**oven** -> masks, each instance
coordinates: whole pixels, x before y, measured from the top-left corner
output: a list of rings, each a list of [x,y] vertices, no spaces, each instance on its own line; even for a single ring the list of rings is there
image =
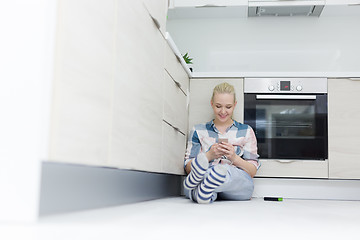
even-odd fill
[[[328,159],[327,95],[327,78],[244,78],[244,123],[249,125],[254,129],[258,143],[258,152],[261,159],[284,160],[294,161],[295,160],[313,160],[322,161]]]

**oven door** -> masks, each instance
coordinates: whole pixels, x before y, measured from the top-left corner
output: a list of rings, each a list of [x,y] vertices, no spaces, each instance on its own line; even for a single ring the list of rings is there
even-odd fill
[[[244,93],[244,104],[245,108],[244,117],[244,122],[253,128],[257,137],[258,143],[258,153],[262,159],[288,159],[311,160],[324,160],[328,158],[327,127],[327,94],[292,95],[282,94],[264,94]]]

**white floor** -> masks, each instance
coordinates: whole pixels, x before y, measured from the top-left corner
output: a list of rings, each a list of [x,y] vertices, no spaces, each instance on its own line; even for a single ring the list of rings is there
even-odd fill
[[[195,204],[184,198],[178,197],[102,209],[44,217],[36,224],[10,224],[0,223],[0,240],[20,239],[33,240],[52,240],[65,239],[88,240],[97,239],[101,240],[140,239],[197,239],[236,239],[353,239],[360,239],[360,201],[291,200],[285,198],[283,202],[266,202],[261,199],[257,198],[244,202],[234,202],[224,201],[206,205]]]

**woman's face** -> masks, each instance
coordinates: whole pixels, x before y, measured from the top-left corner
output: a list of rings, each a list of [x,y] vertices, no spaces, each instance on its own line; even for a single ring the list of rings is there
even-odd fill
[[[215,120],[219,122],[220,123],[226,123],[230,121],[232,117],[234,109],[236,105],[236,102],[234,102],[234,96],[233,94],[225,93],[216,93],[214,96],[213,100],[211,101],[211,105],[213,109],[215,117]]]

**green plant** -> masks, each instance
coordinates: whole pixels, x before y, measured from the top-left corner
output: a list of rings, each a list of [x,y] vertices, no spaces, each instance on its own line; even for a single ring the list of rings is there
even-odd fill
[[[193,58],[190,58],[187,52],[184,56],[183,54],[183,59],[185,60],[186,64],[192,64],[192,62]]]

